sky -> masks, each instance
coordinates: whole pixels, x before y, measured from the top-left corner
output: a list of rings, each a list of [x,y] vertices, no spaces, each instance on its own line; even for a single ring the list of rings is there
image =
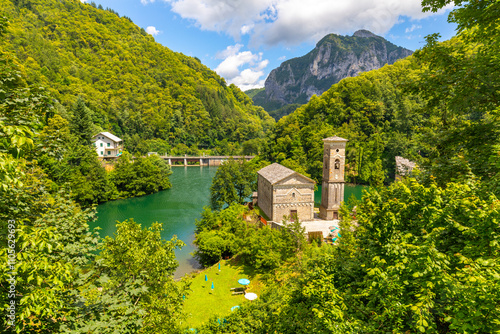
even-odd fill
[[[134,23],[143,28],[154,37],[157,42],[176,52],[199,58],[203,64],[214,70],[229,83],[233,83],[243,90],[263,87],[268,74],[286,60],[304,55],[311,51],[319,40],[328,34],[351,35],[359,29],[365,29],[385,38],[395,44],[414,51],[425,45],[425,36],[434,33],[440,33],[444,41],[455,35],[455,25],[448,23],[447,19],[451,6],[436,13],[422,13],[420,0],[203,0],[93,0],[95,3],[114,10],[122,16],[128,16]]]

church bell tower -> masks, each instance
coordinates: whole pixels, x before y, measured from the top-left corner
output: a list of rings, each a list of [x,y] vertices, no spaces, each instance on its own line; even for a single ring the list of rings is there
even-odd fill
[[[322,190],[322,195],[320,209],[320,218],[328,220],[338,219],[339,215],[340,204],[344,201],[344,186],[345,182],[344,178],[345,168],[345,150],[347,139],[346,139],[335,136],[324,139],[323,171]]]

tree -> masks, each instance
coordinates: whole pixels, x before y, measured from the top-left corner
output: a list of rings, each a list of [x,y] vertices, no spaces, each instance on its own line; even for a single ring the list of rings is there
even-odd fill
[[[497,74],[500,70],[500,20],[499,16],[500,4],[496,1],[469,1],[423,0],[424,11],[436,11],[450,3],[455,3],[458,7],[450,13],[448,20],[457,24],[458,34],[454,39],[441,43],[437,42],[438,34],[428,36],[426,46],[414,54],[424,69],[411,88],[424,97],[427,102],[423,112],[431,116],[427,131],[421,137],[426,144],[424,166],[428,176],[434,178],[442,185],[454,179],[469,177],[471,173],[488,181],[500,172],[492,160],[497,160],[500,131],[500,81]]]
[[[178,265],[175,259],[175,249],[182,247],[184,243],[174,237],[169,242],[161,238],[161,224],[153,223],[150,228],[143,228],[131,219],[117,224],[117,231],[114,238],[106,237],[101,247],[101,252],[97,258],[93,269],[87,273],[86,283],[79,297],[81,308],[68,322],[65,330],[80,333],[94,332],[98,331],[102,333],[179,333],[183,295],[187,293],[187,285],[174,282],[173,274]]]
[[[91,140],[94,134],[93,131],[93,124],[91,114],[91,110],[86,106],[82,97],[79,97],[73,105],[72,110],[73,116],[71,120],[71,130],[73,135],[78,139],[78,143],[81,145],[87,146],[91,145]]]
[[[0,247],[2,286],[0,292],[3,302],[0,308],[3,313],[8,301],[7,281],[15,271],[16,328],[13,328],[6,323],[6,318],[2,317],[2,326],[9,331],[20,333],[25,332],[50,333],[58,332],[62,325],[78,309],[70,292],[80,288],[84,270],[88,270],[88,265],[94,259],[98,240],[97,234],[89,230],[87,222],[93,219],[94,210],[83,210],[63,192],[52,192],[53,184],[35,164],[25,168],[20,184],[13,185],[6,191],[1,191],[0,202],[0,218],[2,229],[6,230],[8,221],[14,218],[16,249],[16,258],[14,269],[10,268],[7,259],[7,247]],[[6,246],[6,235],[2,233],[1,244]]]
[[[211,206],[214,210],[218,210],[233,203],[238,203],[243,204],[246,199],[252,194],[252,189],[255,188],[256,176],[247,162],[241,161],[237,161],[231,158],[218,167],[216,174],[213,179],[210,190],[211,194],[210,200]]]
[[[169,165],[162,159],[155,155],[147,157],[138,157],[133,160],[131,155],[125,151],[119,158],[111,175],[111,178],[119,192],[119,197],[125,198],[129,197],[146,195],[170,188],[171,184],[168,178],[172,173]]]

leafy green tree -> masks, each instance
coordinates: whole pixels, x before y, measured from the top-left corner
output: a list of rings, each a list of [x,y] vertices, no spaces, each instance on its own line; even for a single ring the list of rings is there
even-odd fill
[[[487,181],[499,173],[496,167],[500,131],[499,124],[500,81],[497,74],[500,70],[498,55],[500,51],[499,4],[495,1],[442,1],[422,0],[424,11],[436,11],[448,4],[453,3],[458,6],[449,14],[448,20],[457,24],[457,37],[449,41],[441,43],[437,42],[438,34],[427,36],[427,45],[416,53],[416,58],[422,65],[423,70],[410,87],[424,97],[426,102],[424,113],[430,116],[430,123],[422,137],[425,147],[423,165],[428,177],[436,180],[442,185],[454,179],[468,177],[471,173]]]
[[[117,224],[117,231],[114,238],[106,237],[101,247],[101,251],[96,260],[94,268],[87,273],[87,279],[79,297],[82,306],[68,323],[65,330],[80,333],[94,332],[113,333],[179,333],[183,295],[187,293],[187,286],[183,283],[176,283],[173,278],[173,274],[178,265],[175,259],[175,249],[182,247],[184,243],[174,237],[169,242],[161,238],[161,224],[155,223],[149,228],[143,228],[131,219]]]
[[[253,232],[253,227],[248,225],[243,221],[244,207],[237,203],[233,203],[226,209],[219,211],[213,211],[209,208],[205,207],[201,215],[201,219],[196,221],[196,236],[194,242],[198,249],[193,253],[202,265],[208,266],[218,262],[225,257],[230,257],[234,255],[238,252],[241,240],[246,238],[249,233]]]
[[[101,203],[107,201],[116,197],[116,188],[97,156],[95,150],[90,146],[85,146],[78,143],[74,142],[68,153],[67,159],[68,163],[71,168],[71,174],[68,181],[72,193],[76,201],[86,206],[93,204]]]
[[[210,198],[211,206],[214,210],[218,210],[233,203],[238,203],[242,204],[252,193],[252,189],[255,189],[256,176],[247,162],[241,161],[237,161],[231,158],[218,167],[216,174],[213,179],[210,191],[211,193]]]
[[[172,173],[169,165],[162,159],[158,156],[154,155],[145,158],[141,157],[133,158],[128,152],[124,152],[120,157],[114,167],[111,177],[114,184],[119,192],[119,196],[123,198],[135,196],[140,196],[153,193],[170,188],[171,184],[168,178]]]
[[[0,307],[4,313],[8,304],[7,279],[11,278],[11,272],[15,272],[16,288],[16,327],[12,328],[6,322],[6,317],[2,318],[2,325],[6,330],[19,333],[24,332],[51,333],[58,332],[66,320],[78,309],[70,292],[80,288],[84,270],[94,258],[98,240],[97,234],[90,231],[87,222],[93,219],[94,211],[83,210],[63,192],[52,192],[52,183],[37,166],[30,166],[25,169],[21,180],[23,185],[13,185],[6,191],[2,191],[0,198],[0,214],[2,225],[2,230],[6,230],[8,220],[15,220],[16,259],[13,271],[8,264],[7,258],[8,254],[7,247],[0,248],[2,286],[0,293],[3,302]],[[2,233],[1,244],[6,245],[6,235]]]

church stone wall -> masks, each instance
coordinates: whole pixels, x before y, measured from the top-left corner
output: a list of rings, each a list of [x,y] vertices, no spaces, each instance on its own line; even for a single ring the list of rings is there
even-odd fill
[[[289,217],[291,214],[292,210],[296,211],[298,216],[301,221],[311,220],[313,218],[314,200],[314,184],[307,184],[299,183],[298,179],[295,185],[285,181],[281,184],[274,185],[273,198],[273,216],[271,220],[281,222],[284,216]]]
[[[271,183],[264,178],[260,175],[258,175],[258,195],[257,204],[264,213],[271,219],[273,215],[272,208],[272,195],[273,191]]]

